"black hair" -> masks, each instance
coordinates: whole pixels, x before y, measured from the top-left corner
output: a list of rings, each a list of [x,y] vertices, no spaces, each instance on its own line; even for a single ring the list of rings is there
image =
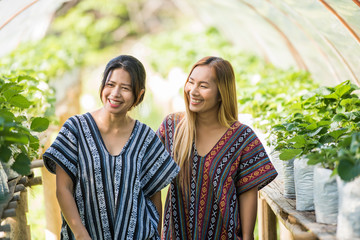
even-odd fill
[[[100,88],[100,98],[102,97],[102,93],[106,83],[108,80],[113,70],[118,68],[123,69],[129,73],[131,80],[131,84],[133,93],[135,97],[135,102],[133,106],[136,106],[142,102],[145,94],[146,74],[145,69],[143,65],[139,60],[132,56],[128,55],[121,55],[116,57],[109,61],[105,68]],[[141,94],[141,90],[145,90],[143,94]]]

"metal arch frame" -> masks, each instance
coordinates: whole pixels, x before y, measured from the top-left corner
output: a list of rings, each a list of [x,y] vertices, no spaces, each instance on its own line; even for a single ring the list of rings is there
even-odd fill
[[[322,49],[319,45],[314,39],[301,25],[301,24],[291,16],[283,10],[278,7],[270,0],[265,0],[268,2],[275,8],[277,9],[290,19],[304,34],[321,54],[325,60],[330,70],[336,78],[338,82],[341,82],[340,78],[333,65],[330,60],[328,56]],[[338,51],[336,50],[334,51],[338,53]],[[331,47],[334,47],[332,44]]]
[[[360,42],[360,38],[356,33],[346,22],[325,0],[317,0],[320,2],[324,5],[324,7],[332,13],[345,27],[350,33],[357,41],[359,44]],[[355,0],[353,0],[356,4],[360,4],[360,2],[357,0],[356,1],[358,2],[355,2]]]
[[[289,50],[295,61],[300,69],[308,71],[308,69],[303,59],[290,40],[282,30],[272,21],[267,17],[260,13],[254,6],[249,3],[245,2],[244,0],[240,0],[243,4],[247,6],[260,16],[278,32],[285,42]]]
[[[36,0],[32,2],[27,5],[17,12],[7,20],[0,26],[0,30],[6,26],[8,24],[16,17],[29,8],[37,2],[40,0]]]
[[[354,3],[360,7],[360,1],[358,0],[353,0]]]
[[[324,0],[317,0],[320,2],[324,5],[324,7],[332,13],[345,27],[355,39],[360,45],[360,38],[356,33],[346,22],[328,3]],[[328,44],[332,46],[332,47],[345,65],[346,65],[349,71],[354,78],[358,86],[359,85],[360,87],[360,82],[356,75],[344,57],[329,40],[325,37],[324,39],[326,40]],[[360,2],[357,0],[353,0],[353,2],[360,6]]]

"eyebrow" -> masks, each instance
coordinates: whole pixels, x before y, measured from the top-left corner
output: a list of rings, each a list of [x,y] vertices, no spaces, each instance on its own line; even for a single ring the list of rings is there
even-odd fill
[[[205,83],[205,84],[209,84],[209,82],[205,81],[200,81],[200,84]],[[194,78],[190,76],[189,79],[190,80],[196,80]]]
[[[131,84],[121,83],[121,86],[128,86],[132,87],[132,84],[130,83]],[[109,79],[107,83],[111,82],[112,83],[116,83],[116,81]]]

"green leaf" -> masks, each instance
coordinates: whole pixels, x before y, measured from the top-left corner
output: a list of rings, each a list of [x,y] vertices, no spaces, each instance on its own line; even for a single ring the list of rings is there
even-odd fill
[[[40,147],[39,140],[36,136],[30,135],[29,140],[30,140],[30,144],[29,146],[34,149],[36,150]]]
[[[344,85],[342,86],[336,86],[335,89],[336,89],[335,92],[339,97],[341,97],[347,93],[351,90],[351,86],[349,85]]]
[[[22,175],[26,175],[30,174],[30,164],[31,162],[28,156],[23,153],[20,153],[15,159],[15,160],[11,167],[13,170]]]
[[[28,80],[32,81],[37,82],[38,80],[31,76],[27,75],[19,75],[17,79],[18,82],[21,82],[23,80]]]
[[[311,124],[306,127],[306,129],[311,130],[311,131],[316,129],[318,127],[317,122],[315,122]]]
[[[301,148],[305,146],[306,142],[305,137],[303,135],[300,135],[296,136],[288,140],[287,141],[287,142],[292,143],[293,143],[293,147],[296,148]]]
[[[320,127],[316,129],[316,130],[309,133],[308,132],[308,136],[313,137],[320,133],[321,133],[322,130],[327,129],[324,127]]]
[[[13,122],[15,117],[14,114],[6,109],[0,109],[0,117],[2,117],[5,121],[9,122]]]
[[[307,162],[308,165],[315,165],[319,163],[321,163],[324,161],[319,157],[311,157]]]
[[[281,154],[279,156],[280,159],[283,160],[290,160],[294,158],[299,155],[302,151],[302,149],[283,149],[282,151],[281,149]]]
[[[335,140],[336,142],[339,138],[340,137],[348,131],[348,129],[346,128],[342,128],[337,130],[336,130],[329,133],[329,135],[333,137]]]
[[[319,143],[323,144],[324,146],[324,144],[334,142],[334,138],[328,134],[324,134],[326,135],[321,136],[319,140]]]
[[[360,176],[360,165],[356,165],[350,161],[342,159],[343,160],[340,160],[338,167],[338,173],[341,179],[342,179],[345,181],[350,181],[355,178],[355,177]]]
[[[18,133],[8,132],[6,132],[0,135],[3,135],[5,142],[15,143],[22,144],[27,144],[29,142],[29,138],[26,135]]]
[[[329,99],[333,99],[338,100],[340,98],[336,93],[332,93],[328,95],[323,96],[325,97],[323,98]]]
[[[39,132],[45,131],[48,128],[49,124],[49,120],[47,118],[37,117],[32,120],[30,128],[32,131]]]
[[[6,146],[1,146],[0,149],[0,161],[4,162],[8,162],[12,154],[12,151]]]
[[[356,107],[360,105],[360,99],[358,98],[350,98],[346,99],[343,99],[340,103],[340,105],[345,107],[347,108],[354,109],[352,108]]]
[[[341,122],[343,120],[348,120],[348,118],[345,114],[341,113],[339,113],[335,115],[332,120],[336,122]]]
[[[22,109],[29,108],[29,107],[31,104],[31,102],[30,102],[23,96],[19,94],[17,94],[10,98],[9,103],[14,106],[18,107]]]
[[[275,125],[271,128],[275,131],[285,131],[286,129],[287,128],[282,125],[278,124],[279,125]]]

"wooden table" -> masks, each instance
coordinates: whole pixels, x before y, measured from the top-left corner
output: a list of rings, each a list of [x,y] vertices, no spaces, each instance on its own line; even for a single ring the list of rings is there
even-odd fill
[[[283,224],[290,233],[290,237],[295,240],[311,240],[315,239],[324,240],[336,240],[336,225],[316,223],[314,211],[296,211],[296,203],[295,199],[289,199],[284,197],[283,192],[283,186],[281,180],[276,179],[261,190],[259,192],[259,208],[258,223],[260,240],[273,240],[277,239],[277,220]]]

